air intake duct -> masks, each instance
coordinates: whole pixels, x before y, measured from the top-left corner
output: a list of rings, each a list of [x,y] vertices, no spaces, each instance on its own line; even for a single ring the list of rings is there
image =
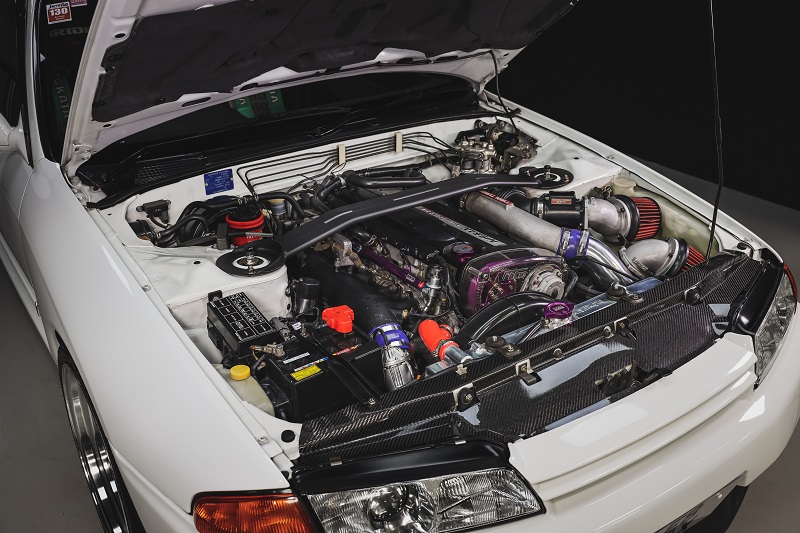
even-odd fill
[[[619,254],[622,260],[631,272],[642,278],[663,276],[672,277],[687,269],[703,260],[703,256],[689,246],[687,242],[680,238],[668,238],[664,240],[650,239],[640,241],[620,250]],[[695,254],[690,262],[690,249]]]
[[[602,242],[589,236],[588,232],[556,226],[532,214],[514,206],[512,201],[482,191],[469,193],[465,200],[465,209],[488,221],[510,235],[530,244],[553,252],[569,260],[583,256],[595,259],[584,263],[595,281],[604,289],[615,283],[627,285],[636,280],[634,276],[629,275],[627,266]]]
[[[613,196],[607,199],[588,197],[582,199],[576,198],[574,191],[553,191],[534,198],[528,198],[523,191],[516,189],[507,189],[497,193],[498,197],[509,201],[519,208],[557,226],[580,229],[590,228],[601,234],[606,241],[619,243],[640,241],[654,237],[659,231],[661,227],[662,216],[660,206],[650,197],[630,197],[622,195]]]

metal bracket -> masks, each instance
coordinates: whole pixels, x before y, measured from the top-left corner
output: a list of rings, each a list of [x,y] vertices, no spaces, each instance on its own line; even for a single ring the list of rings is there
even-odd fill
[[[283,345],[279,344],[271,343],[273,344],[261,345],[251,345],[251,351],[254,353],[258,352],[261,353],[265,353],[282,359],[285,355],[285,351]]]
[[[469,383],[452,391],[455,404],[455,408],[459,411],[464,411],[479,402],[473,383]]]
[[[533,372],[531,363],[530,359],[527,359],[516,363],[515,368],[516,374],[525,384],[529,386],[541,381],[541,378]]]
[[[615,301],[622,300],[632,304],[639,304],[644,300],[641,294],[630,292],[627,287],[619,283],[614,282],[606,292],[608,298]]]
[[[68,176],[74,176],[75,172],[79,166],[89,160],[93,154],[93,151],[91,146],[87,144],[80,144],[72,143],[72,152],[69,160],[65,166],[65,171]]]
[[[702,298],[702,296],[699,289],[695,286],[688,289],[683,293],[684,299],[689,305],[694,305],[700,302]]]
[[[630,325],[628,317],[624,317],[614,321],[611,325],[606,325],[602,331],[603,338],[609,339],[614,336],[615,333],[627,338],[634,340],[636,340],[636,332]]]
[[[614,332],[624,337],[628,338],[632,340],[636,340],[636,332],[630,325],[628,317],[623,317],[613,322]]]

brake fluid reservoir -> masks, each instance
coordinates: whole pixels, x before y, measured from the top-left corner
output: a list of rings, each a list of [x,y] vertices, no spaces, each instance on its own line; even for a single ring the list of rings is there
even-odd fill
[[[219,364],[212,365],[220,374],[243,401],[246,401],[270,415],[275,416],[273,405],[266,393],[257,381],[250,374],[250,368],[245,365],[236,365],[228,369]]]

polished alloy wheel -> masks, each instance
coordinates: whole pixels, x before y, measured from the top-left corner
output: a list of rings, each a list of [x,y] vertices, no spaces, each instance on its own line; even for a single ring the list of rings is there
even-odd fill
[[[84,392],[81,384],[74,371],[67,363],[61,366],[62,387],[71,428],[78,450],[83,470],[98,513],[106,531],[116,533],[126,533],[130,531],[126,517],[118,474],[111,459],[109,446],[95,418],[94,413]]]

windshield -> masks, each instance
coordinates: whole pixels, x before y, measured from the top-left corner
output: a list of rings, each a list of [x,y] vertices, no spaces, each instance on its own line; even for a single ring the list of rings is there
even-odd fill
[[[456,99],[472,93],[472,86],[466,80],[454,77],[424,73],[376,73],[333,79],[327,79],[286,88],[266,91],[205,108],[142,131],[125,139],[126,145],[145,145],[197,135],[208,135],[272,123],[280,123],[297,132],[303,131],[319,136],[332,132],[345,123],[382,116],[400,110],[404,113],[419,108]],[[301,127],[288,126],[296,121]]]
[[[457,104],[473,103],[475,96],[470,81],[452,76],[407,72],[365,74],[335,79],[329,78],[291,87],[265,91],[198,110],[132,135],[108,147],[92,158],[97,164],[110,160],[121,161],[143,149],[198,136],[213,138],[214,147],[241,141],[239,133],[253,134],[256,126],[280,123],[284,135],[306,133],[318,137],[335,132],[347,124],[362,123],[394,113],[402,114],[433,106],[453,108]],[[40,39],[40,89],[42,130],[52,159],[58,160],[62,149],[78,71],[91,21],[97,4],[96,0],[74,0],[70,2],[41,5],[38,22]],[[94,108],[105,104],[100,101],[93,103]]]
[[[99,187],[115,202],[134,192],[138,192],[203,171],[209,165],[234,164],[303,146],[307,147],[367,133],[481,113],[487,112],[477,105],[477,96],[470,81],[454,76],[421,72],[396,72],[392,73],[369,73],[336,79],[330,78],[291,87],[271,90],[207,107],[136,133],[101,150],[79,168],[77,174],[84,183]]]

